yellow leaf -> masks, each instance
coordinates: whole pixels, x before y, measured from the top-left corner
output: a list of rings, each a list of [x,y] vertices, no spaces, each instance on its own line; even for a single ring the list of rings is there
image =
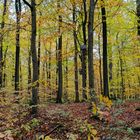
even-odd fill
[[[97,130],[96,129],[92,129],[91,132],[92,135],[95,136],[97,135]]]
[[[100,101],[101,103],[103,101],[103,97],[101,93],[99,97]]]
[[[88,140],[91,140],[90,133],[88,135]]]
[[[53,139],[48,136],[47,137],[46,135],[45,140],[51,140]]]
[[[95,103],[92,103],[93,107],[92,111],[95,116],[97,113],[97,107]]]

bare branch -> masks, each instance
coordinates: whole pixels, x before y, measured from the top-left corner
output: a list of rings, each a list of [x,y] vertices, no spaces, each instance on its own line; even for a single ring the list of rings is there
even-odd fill
[[[31,4],[28,4],[30,3],[25,0],[22,1],[31,9],[32,9],[32,8]]]
[[[95,7],[96,5],[98,1],[99,0],[96,0],[94,4]]]

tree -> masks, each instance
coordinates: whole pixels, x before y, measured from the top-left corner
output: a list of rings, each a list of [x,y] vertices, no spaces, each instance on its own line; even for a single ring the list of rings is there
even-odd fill
[[[94,14],[94,9],[95,5],[94,4],[94,0],[90,0],[89,13],[88,29],[88,68],[89,84],[89,92],[92,100],[95,93],[94,88],[94,78],[93,63],[93,30]]]
[[[87,76],[86,71],[87,73],[86,58],[87,52],[87,48],[86,44],[87,46],[86,32],[87,18],[87,10],[86,6],[87,8],[86,0],[83,0],[84,14],[84,18],[82,22],[82,26],[83,38],[84,45],[81,46],[81,50],[82,56],[81,54],[82,69],[82,85],[83,91],[82,92],[83,100],[86,100],[87,98],[86,90],[87,84]]]
[[[136,0],[136,7],[137,5],[136,9],[137,13],[136,13],[138,18],[137,21],[138,25],[137,23],[137,33],[139,37],[140,35],[140,0]]]
[[[20,25],[21,11],[21,1],[19,0],[15,0],[15,4],[16,14],[16,54],[15,58],[16,56],[15,61],[15,88],[16,94],[19,94],[19,72],[20,58]]]
[[[61,9],[60,5],[60,1],[59,0],[57,4],[58,8],[59,16],[58,17],[59,27],[59,31],[58,46],[58,59],[57,57],[58,61],[58,91],[56,101],[58,103],[62,103],[62,99],[63,87],[63,80],[62,65],[62,29],[61,31],[62,25],[62,16],[60,12],[60,7]]]
[[[73,31],[74,45],[75,49],[73,50],[75,50],[74,55],[74,65],[75,79],[75,102],[79,102],[79,91],[78,76],[78,59],[77,61],[78,57],[77,55],[78,53],[77,41],[76,38],[77,40],[76,27],[76,9],[75,0],[72,5],[73,7],[73,21],[74,27]]]
[[[109,89],[108,85],[109,87],[108,82],[108,64],[107,60],[108,62],[107,57],[107,28],[106,17],[106,13],[105,4],[104,0],[101,0],[102,4],[101,8],[102,18],[102,30],[103,44],[103,84],[104,94],[105,96],[109,96]]]
[[[30,8],[31,12],[31,53],[32,57],[33,71],[32,87],[32,105],[33,105],[32,109],[32,113],[35,114],[37,113],[38,96],[38,82],[39,78],[38,71],[38,62],[37,58],[36,45],[36,5],[35,0],[31,0],[31,4],[30,4],[25,0],[23,0],[26,5]]]
[[[136,7],[137,13],[137,19],[138,17],[137,21],[138,25],[137,26],[137,34],[139,38],[140,36],[140,0],[136,0],[136,4],[137,8]],[[138,74],[139,86],[140,84],[140,76]],[[140,59],[138,59],[139,66],[140,68]]]
[[[0,87],[4,86],[3,85],[3,38],[4,34],[3,31],[4,33],[5,22],[5,18],[7,10],[7,0],[4,0],[3,9],[2,19],[1,26],[0,40]]]
[[[30,47],[28,47],[28,91],[29,95],[31,91],[30,92],[31,86],[31,78],[32,80],[31,74],[32,76],[31,71],[31,54]]]

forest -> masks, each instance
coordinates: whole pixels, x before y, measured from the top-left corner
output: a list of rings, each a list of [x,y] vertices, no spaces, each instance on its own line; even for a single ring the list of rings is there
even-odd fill
[[[140,0],[0,0],[0,140],[140,140]]]

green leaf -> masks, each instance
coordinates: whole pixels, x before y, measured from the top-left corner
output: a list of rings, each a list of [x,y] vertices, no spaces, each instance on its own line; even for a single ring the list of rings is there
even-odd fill
[[[133,132],[132,128],[127,128],[127,132],[130,134],[134,134],[134,130]]]

